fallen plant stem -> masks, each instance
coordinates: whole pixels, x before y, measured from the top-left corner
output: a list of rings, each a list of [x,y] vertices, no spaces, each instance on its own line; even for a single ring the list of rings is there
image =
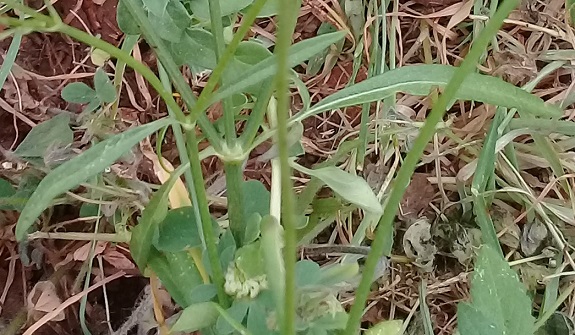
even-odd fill
[[[126,231],[122,233],[89,233],[71,232],[67,233],[59,232],[44,232],[39,231],[30,233],[27,237],[29,240],[40,239],[68,240],[91,241],[91,240],[104,241],[118,243],[129,243],[131,235],[129,231]]]

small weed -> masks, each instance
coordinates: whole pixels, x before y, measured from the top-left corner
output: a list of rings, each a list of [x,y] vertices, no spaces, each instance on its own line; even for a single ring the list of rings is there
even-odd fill
[[[105,235],[108,241],[129,242],[131,256],[144,276],[159,280],[183,311],[177,319],[168,324],[158,318],[162,330],[208,334],[357,334],[371,287],[385,272],[392,250],[395,217],[405,190],[430,141],[443,129],[437,125],[456,100],[499,106],[476,161],[469,166],[472,183],[462,194],[463,207],[471,204],[482,240],[471,282],[471,301],[459,303],[457,314],[460,334],[534,334],[556,311],[548,306],[537,321],[532,315],[532,303],[516,274],[505,260],[489,210],[496,191],[498,154],[506,145],[505,134],[522,135],[521,130],[552,129],[555,134],[573,135],[573,123],[560,119],[564,111],[525,90],[500,79],[476,72],[476,66],[518,0],[504,0],[474,37],[474,43],[459,67],[431,64],[396,67],[395,41],[386,62],[386,31],[395,31],[396,17],[390,21],[392,30],[387,30],[386,6],[370,0],[367,10],[377,17],[374,34],[384,42],[372,45],[368,79],[352,84],[312,104],[309,93],[292,68],[308,60],[307,75],[331,70],[349,38],[354,46],[354,79],[363,60],[365,1],[342,1],[348,19],[322,25],[316,37],[291,43],[301,0],[196,0],[119,0],[117,16],[118,24],[127,37],[121,49],[63,23],[47,0],[47,15],[12,0],[4,4],[23,16],[19,19],[3,13],[0,22],[14,38],[30,32],[60,32],[116,59],[115,77],[111,81],[102,67],[96,70],[92,86],[79,82],[68,84],[61,93],[64,101],[85,106],[79,119],[100,112],[116,119],[124,64],[145,78],[166,104],[169,116],[118,133],[91,139],[91,147],[81,152],[68,150],[74,139],[69,113],[62,113],[34,128],[12,154],[38,168],[44,175],[32,194],[25,194],[26,206],[16,205],[21,196],[8,180],[0,179],[0,208],[21,211],[14,234],[23,247],[38,228],[36,220],[64,194],[80,186],[91,186],[87,196],[98,204],[89,210],[97,219],[92,241],[102,236],[97,228],[101,217],[113,218],[115,234]],[[162,183],[144,203],[135,227],[125,227],[135,210],[101,205],[118,181],[105,172],[117,161],[128,157],[132,148],[156,133],[157,153],[148,148],[156,176]],[[303,122],[317,115],[362,104],[361,123],[358,137],[342,142],[336,155],[310,169],[296,160],[302,153]],[[362,219],[350,242],[369,251],[364,265],[358,262],[364,255],[347,254],[339,261],[325,266],[310,260],[296,261],[296,249],[312,241],[341,215]],[[376,189],[355,172],[364,167],[369,144],[386,139],[397,142],[396,132],[415,131],[418,137],[407,145],[386,147],[387,152],[405,151],[400,168]],[[370,105],[375,101],[379,112],[392,113],[398,93],[431,98],[432,109],[423,124],[410,123],[409,128],[376,126],[375,135],[369,131]],[[211,155],[221,160],[225,170],[227,217],[217,219],[211,214],[200,162]],[[256,180],[244,181],[244,164],[254,149],[271,138],[274,146],[257,159],[272,162],[271,190]],[[277,14],[278,28],[273,53],[268,42],[246,37],[255,19]],[[140,35],[154,51],[158,62],[157,74],[130,54]],[[181,164],[175,169],[161,156],[161,145],[167,128],[172,130]],[[194,94],[180,67],[185,66],[194,74],[207,71],[211,75],[199,95]],[[400,334],[408,325],[393,319],[373,326],[365,334]],[[423,283],[420,300],[426,335],[434,332]],[[290,86],[296,86],[304,107],[293,115],[289,112]],[[293,171],[311,178],[301,192],[294,194]],[[532,194],[516,192],[542,216],[547,215]],[[206,110],[221,102],[223,116],[217,120],[208,119]],[[352,308],[347,312],[339,297],[349,291],[355,292]],[[558,155],[547,154],[559,177],[562,171]],[[533,137],[540,147],[552,146],[540,133]],[[332,191],[328,198],[316,195],[324,186]],[[205,139],[210,146],[200,152],[198,143]],[[567,297],[547,300],[554,307]],[[511,163],[507,175],[519,175]],[[183,107],[174,98],[175,92],[183,100]],[[347,24],[352,31],[336,31]],[[0,80],[9,65],[2,65]],[[353,164],[340,164],[350,157]],[[85,299],[80,315],[84,318]]]

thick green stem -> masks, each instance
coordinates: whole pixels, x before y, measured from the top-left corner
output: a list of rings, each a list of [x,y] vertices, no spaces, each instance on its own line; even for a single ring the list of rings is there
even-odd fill
[[[300,6],[300,1],[288,0],[280,0],[279,5],[279,13],[277,39],[275,49],[278,65],[276,78],[277,100],[277,142],[279,154],[282,196],[282,221],[284,228],[284,236],[285,242],[284,253],[285,275],[285,294],[283,316],[280,320],[282,335],[291,335],[296,333],[296,295],[295,274],[297,235],[296,231],[295,198],[291,178],[291,168],[289,164],[288,123],[290,102],[289,97],[289,66],[288,55],[293,32],[297,19],[297,12]],[[278,305],[278,311],[282,310]]]
[[[345,334],[352,335],[357,333],[363,311],[369,292],[376,266],[384,252],[390,253],[392,240],[386,235],[390,232],[400,201],[418,162],[427,144],[435,134],[435,126],[442,118],[449,103],[453,98],[466,76],[474,71],[475,67],[483,52],[487,47],[491,39],[498,31],[504,20],[517,5],[520,0],[506,0],[501,4],[499,9],[485,27],[472,46],[470,51],[445,88],[444,92],[433,107],[412,148],[407,155],[402,166],[398,172],[393,188],[386,203],[383,214],[379,222],[376,235],[371,246],[372,250],[367,259],[361,281],[356,293],[355,302],[351,309],[346,327]]]
[[[238,245],[242,245],[243,241],[242,241],[244,233],[245,219],[243,209],[243,196],[241,187],[243,179],[242,162],[225,162],[224,166],[226,177],[226,184],[227,188],[226,190],[228,214],[231,230],[235,240]]]
[[[244,222],[243,211],[243,198],[241,192],[241,184],[243,179],[242,172],[241,161],[225,161],[225,150],[224,153],[224,167],[226,175],[226,192],[228,203],[228,213],[230,225],[233,235],[239,246],[242,242]],[[209,4],[211,23],[211,29],[213,34],[216,47],[216,57],[218,64],[223,63],[221,58],[225,53],[225,44],[223,30],[223,25],[221,17],[220,0],[209,0]],[[235,152],[236,147],[238,147],[234,112],[231,97],[222,100],[225,137],[227,148]],[[221,77],[220,84],[225,83]]]
[[[201,161],[199,157],[197,138],[195,132],[194,128],[185,130],[188,156],[190,161],[194,190],[197,196],[198,207],[201,219],[202,229],[204,239],[212,273],[212,278],[217,290],[218,301],[222,307],[227,308],[230,306],[229,297],[225,292],[224,287],[225,281],[222,267],[217,248],[217,240],[212,223],[212,218],[210,214],[201,166]]]

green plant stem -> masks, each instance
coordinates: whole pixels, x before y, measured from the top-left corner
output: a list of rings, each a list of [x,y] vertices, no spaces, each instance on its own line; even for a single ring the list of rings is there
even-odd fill
[[[248,11],[244,16],[241,24],[235,34],[232,40],[228,45],[224,52],[221,55],[220,59],[210,76],[196,103],[196,109],[202,111],[208,107],[214,94],[214,90],[222,77],[227,65],[231,62],[237,48],[251,27],[257,16],[267,1],[268,0],[256,0],[250,7]]]
[[[282,335],[296,334],[296,292],[295,279],[296,245],[297,241],[295,207],[295,198],[293,191],[291,177],[291,169],[289,164],[288,131],[289,105],[289,66],[288,57],[293,31],[297,18],[297,12],[300,6],[300,1],[288,0],[279,1],[278,29],[275,50],[278,66],[276,78],[277,102],[277,141],[280,165],[282,197],[282,221],[284,228],[284,236],[285,242],[284,251],[285,277],[285,294],[283,316],[281,323]]]
[[[1,67],[0,70],[0,87],[4,87],[4,84],[7,78],[16,59],[18,53],[22,38],[23,32],[19,31],[15,31],[14,35]]]
[[[227,160],[224,154],[224,167],[227,187],[226,194],[228,201],[228,213],[230,225],[234,238],[240,246],[242,242],[243,228],[245,225],[243,211],[243,198],[241,190],[241,184],[243,180],[242,161],[232,160]],[[211,23],[211,29],[213,34],[216,47],[216,55],[217,63],[225,64],[221,59],[222,55],[225,54],[225,46],[223,30],[223,25],[221,17],[220,0],[209,0],[209,7]],[[235,118],[231,97],[222,99],[225,139],[228,150],[234,151],[239,145],[237,141]],[[220,77],[220,83],[224,85],[224,79]]]
[[[11,26],[19,26],[28,28],[39,31],[50,31],[55,30],[61,33],[69,36],[81,42],[103,51],[124,63],[142,75],[158,93],[168,106],[170,106],[176,113],[176,119],[181,122],[185,122],[185,116],[173,98],[171,94],[164,90],[160,81],[157,77],[147,66],[130,56],[130,54],[100,39],[73,27],[60,23],[54,26],[55,22],[50,17],[36,13],[33,19],[29,19],[22,21],[12,18],[2,17],[1,21]],[[23,11],[19,6],[18,9]]]
[[[224,276],[217,248],[217,238],[214,231],[212,223],[212,218],[209,211],[209,207],[202,173],[201,162],[199,156],[197,139],[194,128],[190,129],[186,129],[185,136],[186,134],[187,149],[189,160],[190,160],[194,191],[197,195],[198,207],[200,213],[203,237],[204,238],[212,272],[213,281],[217,290],[218,301],[222,307],[227,308],[230,306],[229,298],[224,289]]]
[[[117,97],[113,104],[111,108],[111,113],[113,118],[116,118],[120,100],[120,95],[122,88],[122,81],[125,70],[126,64],[123,60],[118,59],[116,63],[115,70],[114,79],[113,83],[116,89]],[[139,39],[140,35],[125,35],[122,43],[121,50],[129,54],[131,54],[134,47],[137,43]],[[176,118],[176,114],[174,114],[173,118]]]
[[[187,190],[193,205],[198,231],[200,234],[202,241],[203,247],[206,248],[206,243],[203,237],[203,230],[201,217],[199,211],[198,200],[198,196],[195,191],[195,186],[193,176],[192,176],[191,168],[184,171],[185,180],[187,185]],[[188,156],[185,139],[180,125],[174,125],[172,128],[181,165],[185,165],[189,163],[190,159]],[[161,63],[158,63],[159,75],[165,89],[171,92],[171,85],[167,74]],[[168,112],[170,116],[173,116],[173,112],[168,106]],[[203,179],[202,184],[203,186]]]
[[[17,10],[20,12],[30,16],[45,23],[47,26],[54,22],[53,21],[49,16],[44,15],[29,7],[19,2],[12,0],[4,0],[6,1],[2,1],[9,7]]]
[[[80,323],[82,331],[84,335],[92,335],[88,328],[86,324],[86,315],[87,295],[84,295],[81,299],[80,303],[79,316]],[[89,269],[93,269],[93,262],[95,255],[95,250],[98,242],[95,238],[91,242],[91,246],[87,263]],[[95,223],[94,234],[97,234],[99,231],[101,215],[101,206],[99,204],[97,214],[98,218]],[[84,285],[83,289],[87,291],[90,286],[91,280],[91,270],[86,275],[84,279]],[[101,178],[96,178],[97,182],[101,182]],[[102,200],[102,196],[100,194],[99,198]]]
[[[238,245],[242,245],[242,240],[244,233],[244,229],[246,225],[243,208],[243,196],[241,187],[243,180],[242,161],[231,161],[229,162],[224,162],[224,166],[226,182],[226,191],[229,225],[235,240]]]
[[[194,94],[182,75],[178,67],[165,44],[150,22],[144,10],[136,0],[123,0],[125,4],[138,24],[141,31],[146,40],[153,48],[156,54],[172,81],[174,86],[187,106],[191,113],[186,120],[189,124],[197,122],[203,133],[214,148],[218,151],[221,149],[221,139],[213,124],[209,120],[202,110],[195,108],[196,100]]]
[[[216,63],[219,63],[222,56],[225,52],[225,45],[222,20],[221,15],[220,0],[209,0],[210,26],[213,35],[216,48],[215,50],[216,58]],[[228,148],[235,146],[236,142],[236,138],[235,119],[231,97],[222,99],[225,137]],[[221,77],[219,82],[222,86],[225,81]]]
[[[269,102],[274,90],[273,81],[267,80],[262,83],[262,90],[258,96],[249,118],[246,123],[244,130],[240,138],[244,149],[248,149],[253,142],[262,123],[267,110]]]
[[[491,39],[498,31],[504,20],[517,5],[520,0],[506,0],[500,5],[499,9],[485,27],[475,41],[469,53],[446,86],[443,94],[440,95],[412,147],[405,159],[396,177],[395,184],[387,200],[382,217],[379,222],[376,235],[371,246],[372,250],[367,259],[361,281],[356,293],[355,301],[351,309],[346,327],[345,334],[351,335],[357,333],[363,311],[369,292],[372,280],[378,261],[385,251],[389,254],[391,250],[391,243],[385,241],[393,241],[385,234],[390,231],[404,192],[427,143],[431,140],[435,132],[435,126],[442,118],[449,103],[453,98],[466,76],[475,70],[477,62],[488,45]]]

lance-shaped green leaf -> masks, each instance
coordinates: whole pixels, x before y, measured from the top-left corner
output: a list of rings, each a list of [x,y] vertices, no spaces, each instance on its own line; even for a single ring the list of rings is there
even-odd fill
[[[133,146],[152,133],[170,124],[173,121],[169,119],[163,119],[131,129],[123,133],[119,134],[99,143],[67,162],[59,166],[48,174],[40,183],[22,211],[16,226],[16,238],[20,241],[25,238],[29,228],[33,225],[36,219],[50,204],[55,197],[77,186],[81,183],[96,175],[112,164]]]
[[[360,83],[352,85],[329,96],[311,108],[295,116],[291,121],[300,121],[310,116],[326,111],[369,102],[380,100],[399,92],[420,96],[427,96],[435,88],[441,89],[445,87],[455,72],[456,67],[445,65],[435,64],[431,65],[421,65],[405,66],[368,79]],[[548,117],[558,117],[562,115],[562,111],[557,107],[546,103],[538,97],[529,93],[522,89],[495,77],[476,73],[472,73],[465,78],[454,99],[463,100],[471,100],[509,108],[514,108],[537,116]]]
[[[223,99],[237,93],[242,92],[247,88],[268,78],[276,74],[277,70],[277,60],[275,56],[271,56],[247,69],[243,75],[237,77],[233,80],[229,81],[216,92],[211,100],[212,103]],[[326,48],[340,40],[345,36],[345,32],[334,32],[334,33],[322,35],[299,42],[291,46],[289,50],[289,66],[293,67],[309,59]]]

